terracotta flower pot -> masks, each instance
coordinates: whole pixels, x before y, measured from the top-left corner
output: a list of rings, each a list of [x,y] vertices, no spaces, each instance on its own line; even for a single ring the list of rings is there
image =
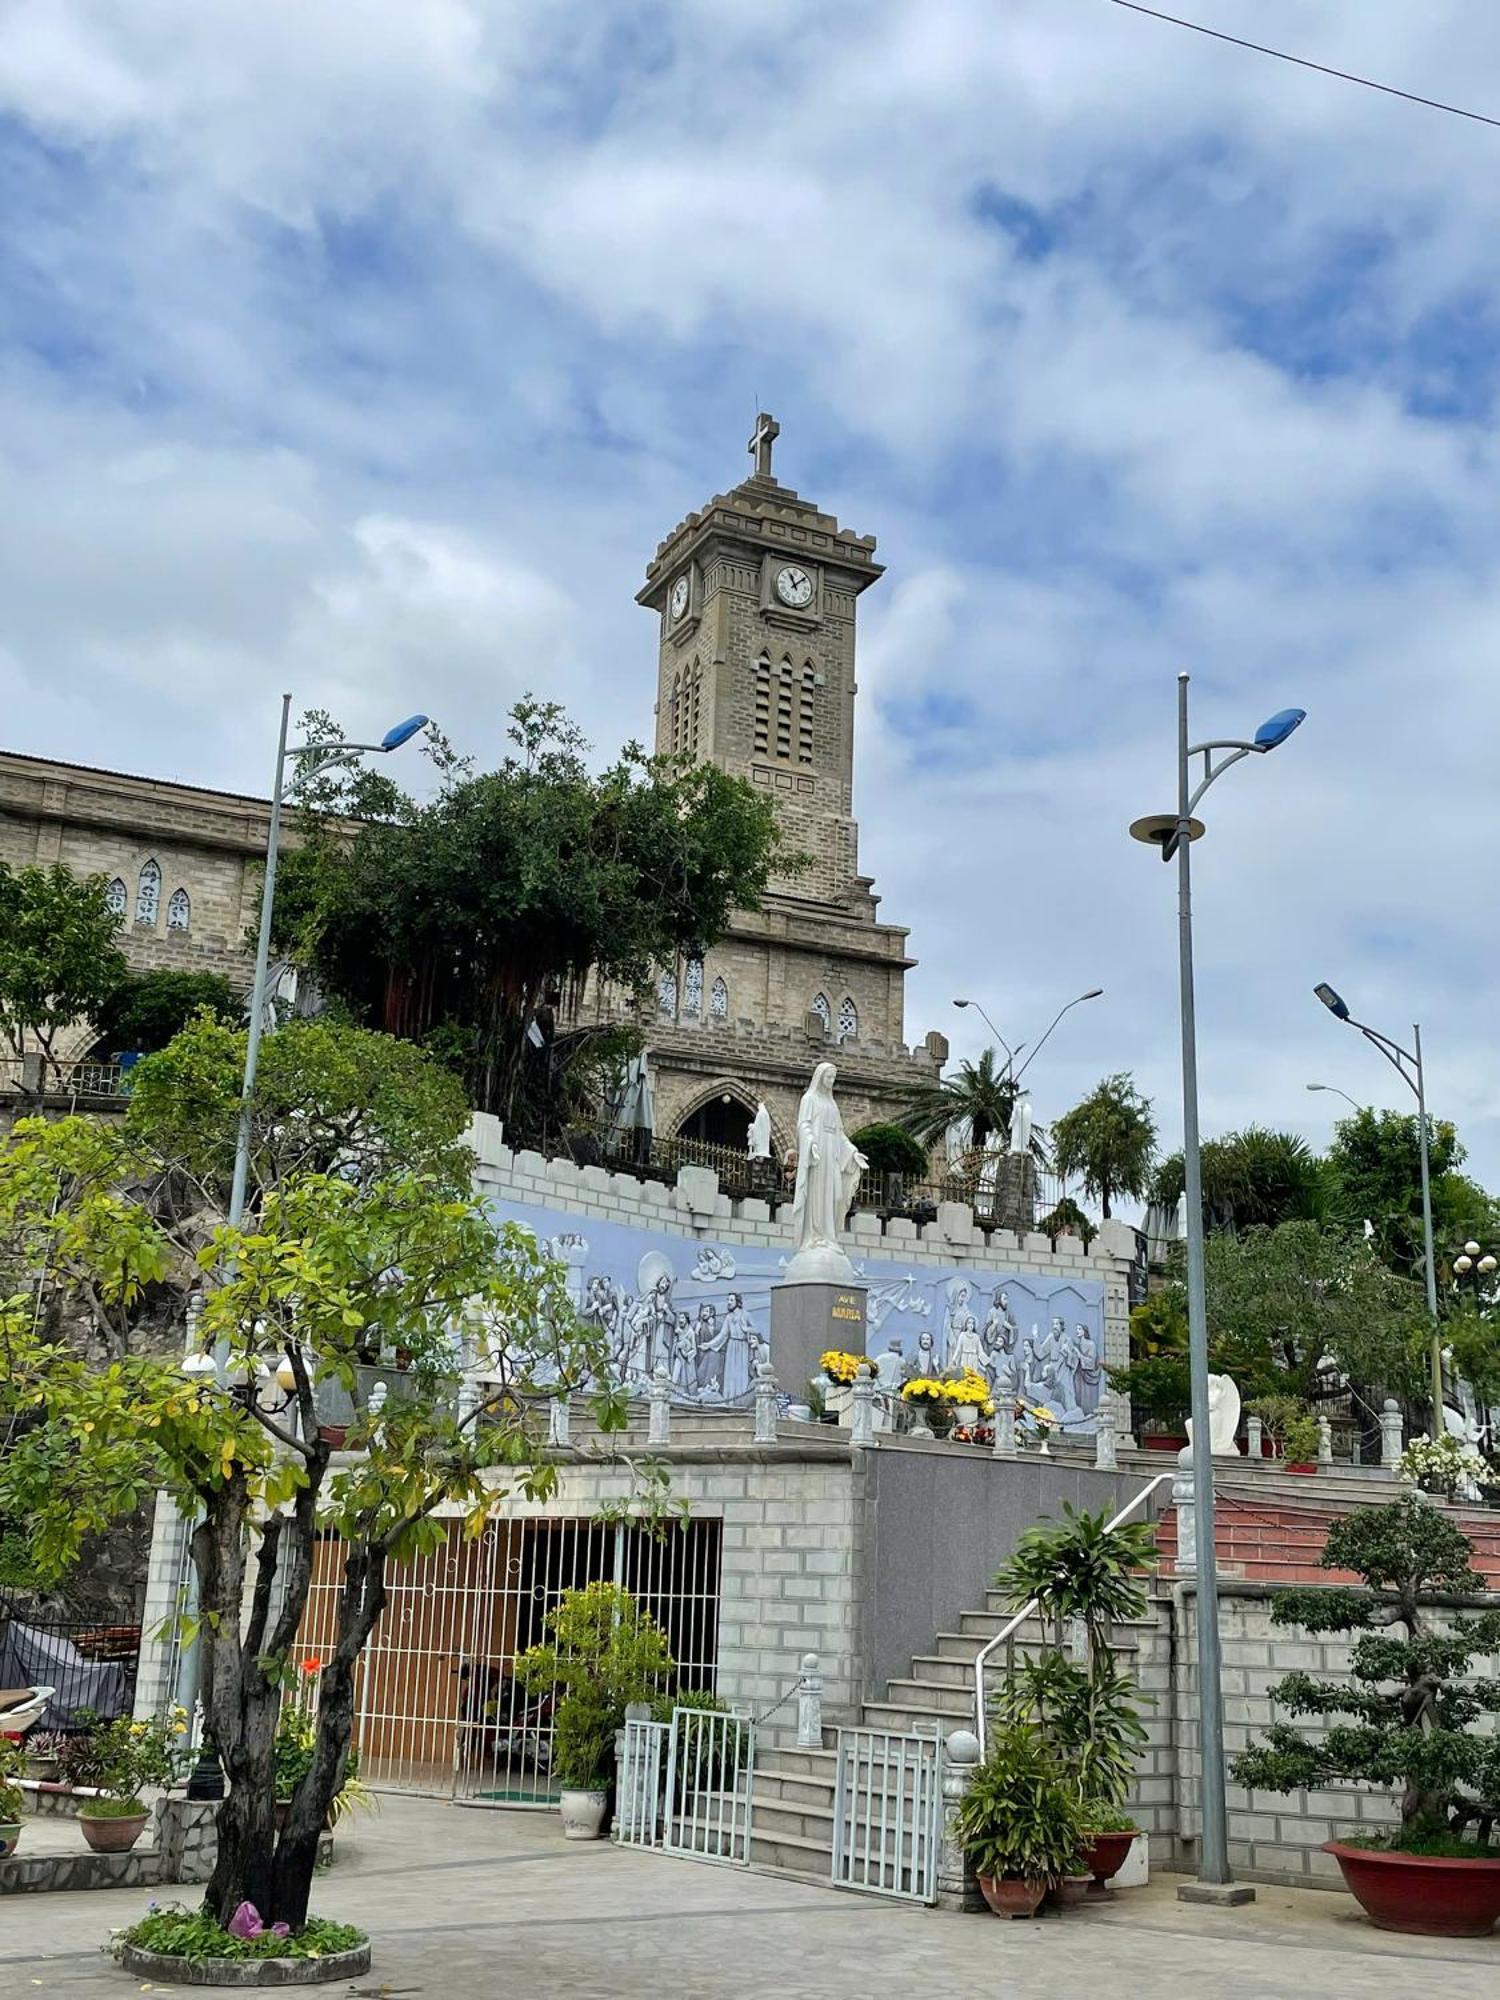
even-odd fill
[[[20,1820],[0,1820],[0,1861],[8,1858],[15,1853],[21,1836],[22,1826]]]
[[[1087,1838],[1081,1851],[1084,1864],[1092,1878],[1092,1888],[1095,1893],[1106,1894],[1108,1882],[1120,1871],[1137,1835],[1135,1830],[1093,1832]]]
[[[1489,1860],[1421,1856],[1352,1846],[1333,1840],[1322,1847],[1337,1859],[1346,1885],[1376,1927],[1406,1933],[1452,1937],[1489,1935],[1500,1915],[1500,1858]]]
[[[985,1902],[995,1915],[1006,1918],[1033,1917],[1040,1906],[1047,1887],[1044,1879],[1031,1880],[1009,1877],[996,1878],[980,1875],[977,1880]]]
[[[326,1424],[318,1426],[318,1438],[335,1450],[341,1450],[344,1446],[348,1426],[340,1424]]]
[[[144,1811],[136,1815],[94,1818],[85,1813],[79,1814],[79,1823],[86,1842],[95,1853],[116,1854],[130,1852],[148,1824],[149,1814]]]
[[[1044,1901],[1051,1907],[1061,1909],[1075,1907],[1083,1903],[1093,1885],[1088,1874],[1081,1873],[1063,1877],[1048,1887]]]
[[[1317,1461],[1286,1462],[1283,1469],[1288,1473],[1305,1476],[1315,1476],[1318,1470]]]

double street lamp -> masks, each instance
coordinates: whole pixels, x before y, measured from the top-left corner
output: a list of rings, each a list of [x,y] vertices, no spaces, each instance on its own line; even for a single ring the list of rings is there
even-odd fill
[[[952,1004],[959,1009],[966,1009],[972,1006],[979,1014],[1008,1056],[1007,1071],[1017,1085],[1065,1014],[1078,1005],[1103,995],[1104,988],[1092,988],[1061,1006],[1025,1062],[1018,1071],[1015,1066],[1020,1053],[1027,1046],[1024,1042],[1016,1044],[1013,1050],[1003,1037],[980,1002],[965,998],[956,998]]]
[[[1339,1020],[1358,1030],[1392,1065],[1417,1098],[1426,1289],[1430,1322],[1430,1366],[1433,1438],[1441,1438],[1444,1428],[1443,1350],[1438,1320],[1437,1282],[1430,1185],[1430,1136],[1425,1104],[1425,1082],[1420,1025],[1413,1025],[1413,1049],[1408,1051],[1385,1034],[1353,1019],[1346,1001],[1325,981],[1314,986],[1315,997]]]
[[[1210,1423],[1202,1197],[1192,943],[1190,847],[1206,830],[1193,813],[1210,786],[1232,765],[1253,754],[1265,754],[1282,744],[1305,719],[1304,709],[1288,708],[1267,719],[1250,740],[1228,739],[1189,744],[1187,672],[1178,678],[1178,811],[1139,819],[1129,828],[1133,837],[1160,850],[1163,861],[1178,860],[1180,993],[1190,1378],[1193,1429],[1191,1459],[1196,1516],[1195,1591],[1200,1694],[1199,1715],[1202,1824],[1198,1873],[1200,1885],[1222,1887],[1229,1884],[1224,1744]],[[1201,779],[1193,788],[1193,761],[1202,757]]]

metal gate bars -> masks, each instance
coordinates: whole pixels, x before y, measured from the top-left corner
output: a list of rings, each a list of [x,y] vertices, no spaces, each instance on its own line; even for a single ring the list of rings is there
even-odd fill
[[[832,1869],[833,1885],[929,1904],[936,1901],[941,1844],[942,1808],[942,1751],[936,1725],[904,1735],[863,1728],[838,1730]]]
[[[626,1720],[617,1781],[614,1838],[621,1844],[646,1847],[686,1857],[748,1866],[753,1812],[754,1722],[747,1716],[690,1707],[676,1707],[669,1724],[647,1719]]]

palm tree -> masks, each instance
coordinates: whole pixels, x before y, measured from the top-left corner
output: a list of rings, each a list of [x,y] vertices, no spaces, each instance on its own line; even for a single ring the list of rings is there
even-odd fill
[[[1204,1143],[1200,1153],[1205,1225],[1211,1230],[1272,1226],[1294,1220],[1323,1220],[1328,1204],[1327,1176],[1323,1164],[1299,1136],[1255,1126]],[[1162,1162],[1150,1187],[1151,1200],[1175,1208],[1183,1193],[1184,1175],[1180,1151]]]
[[[981,1153],[993,1138],[1007,1139],[1019,1089],[1008,1062],[1002,1070],[994,1047],[984,1049],[977,1063],[962,1061],[955,1076],[940,1078],[913,1091],[900,1117],[900,1124],[921,1143],[930,1145],[960,1126],[968,1126],[970,1149]],[[1031,1152],[1040,1165],[1047,1162],[1045,1139],[1039,1129],[1033,1128]]]
[[[1129,1073],[1118,1073],[1102,1080],[1086,1098],[1054,1123],[1052,1138],[1055,1171],[1065,1180],[1077,1175],[1086,1194],[1100,1202],[1104,1220],[1110,1219],[1112,1198],[1122,1195],[1139,1199],[1146,1191],[1155,1150],[1156,1128],[1149,1101],[1138,1092]]]

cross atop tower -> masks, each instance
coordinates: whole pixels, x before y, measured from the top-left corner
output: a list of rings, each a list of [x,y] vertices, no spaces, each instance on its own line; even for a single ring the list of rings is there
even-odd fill
[[[772,478],[772,448],[780,428],[773,416],[761,411],[757,416],[755,430],[746,448],[755,458],[755,476]]]

